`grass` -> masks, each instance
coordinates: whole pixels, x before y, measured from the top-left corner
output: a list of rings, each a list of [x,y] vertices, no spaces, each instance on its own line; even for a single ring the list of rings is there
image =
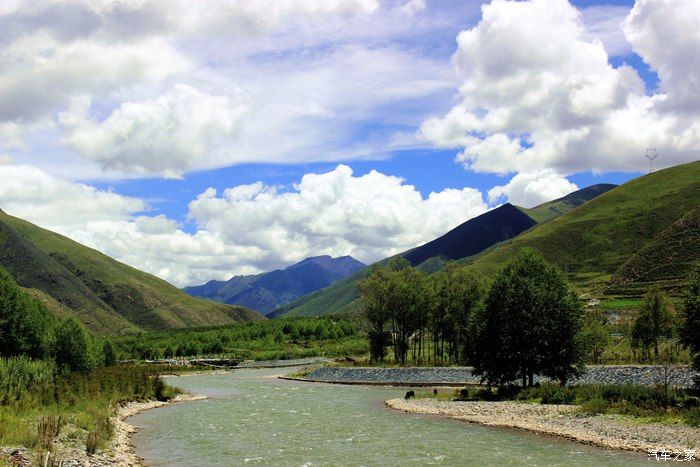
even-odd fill
[[[66,433],[66,440],[78,446],[84,446],[90,453],[103,446],[111,438],[113,429],[110,419],[117,404],[137,400],[169,400],[179,391],[164,384],[155,372],[171,370],[149,366],[130,366],[102,367],[85,374],[80,373],[64,374],[58,372],[50,362],[34,361],[23,357],[0,359],[0,446],[24,446],[39,454],[45,450],[50,450],[54,439],[61,433]]]
[[[543,253],[549,261],[553,262],[570,273],[590,273],[613,274],[647,242],[651,242],[687,214],[697,208],[700,197],[700,161],[670,168],[637,178],[603,194],[557,218],[540,225],[474,261],[473,268],[485,274],[492,274],[506,258],[523,247],[532,247]],[[674,271],[674,277],[684,273],[685,268]]]
[[[53,299],[50,308],[56,308],[56,303],[62,304],[61,313],[70,310],[91,332],[99,334],[120,334],[142,330],[213,326],[232,324],[253,319],[263,319],[260,315],[248,309],[199,299],[190,296],[163,280],[117,261],[93,249],[0,211],[0,264],[8,270],[22,287],[34,289],[34,296],[42,294]]]

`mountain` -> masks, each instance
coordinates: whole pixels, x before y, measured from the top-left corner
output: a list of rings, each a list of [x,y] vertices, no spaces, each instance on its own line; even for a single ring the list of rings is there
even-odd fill
[[[579,190],[559,199],[551,201],[530,209],[521,208],[508,203],[467,221],[438,238],[401,254],[413,264],[428,273],[432,273],[442,268],[450,260],[465,261],[536,226],[538,222],[548,221],[577,207],[589,200],[613,188],[615,185],[601,184]],[[312,316],[322,314],[350,311],[357,296],[357,282],[364,277],[365,271],[359,271],[354,274],[326,288],[304,296],[274,311],[267,317],[292,316]]]
[[[542,223],[560,216],[568,212],[574,208],[616,187],[618,185],[610,184],[597,184],[573,192],[563,197],[539,205],[531,209],[522,208],[522,211],[539,223]]]
[[[693,263],[700,261],[700,236],[698,230],[698,210],[700,206],[700,162],[694,162],[647,174],[608,191],[561,216],[549,221],[490,251],[473,260],[472,267],[486,274],[494,273],[503,261],[523,247],[532,247],[541,252],[547,259],[563,268],[579,288],[621,294],[640,294],[652,281],[667,287],[683,283]]]
[[[256,310],[264,314],[268,314],[277,308],[302,296],[328,286],[366,267],[362,263],[349,256],[334,258],[327,256],[318,256],[305,259],[300,262],[283,269],[252,276],[236,276],[227,281],[212,281],[200,286],[188,287],[183,290],[191,295],[231,304],[240,305]]]
[[[102,334],[120,334],[137,331],[222,325],[263,318],[258,314],[246,308],[215,303],[191,297],[165,281],[115,260],[99,252],[60,235],[0,211],[0,263],[29,294],[40,300],[55,314],[62,317],[75,316],[92,332]]]
[[[419,265],[432,258],[439,257],[449,260],[455,260],[476,254],[494,244],[514,237],[537,223],[520,209],[508,203],[467,221],[440,237],[430,242],[401,254],[405,258],[414,266]]]

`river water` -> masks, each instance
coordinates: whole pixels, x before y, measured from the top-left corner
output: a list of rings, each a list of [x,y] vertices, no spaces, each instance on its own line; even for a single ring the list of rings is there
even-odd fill
[[[276,375],[291,371],[287,369],[254,369],[214,375],[173,377],[167,382],[193,393],[211,396],[208,400],[175,404],[144,412],[129,419],[130,423],[141,428],[134,438],[137,454],[145,459],[148,465],[172,465],[195,466],[260,464],[267,465],[529,465],[637,465],[647,461],[644,455],[607,451],[550,437],[513,430],[485,427],[449,420],[410,415],[385,408],[382,401],[404,395],[405,388],[347,386],[279,380]]]

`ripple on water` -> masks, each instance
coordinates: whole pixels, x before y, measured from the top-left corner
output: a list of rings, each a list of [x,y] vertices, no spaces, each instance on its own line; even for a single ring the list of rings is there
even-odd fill
[[[283,383],[271,377],[278,370],[240,370],[227,374],[177,378],[176,385],[194,393],[215,394],[216,398],[198,402],[171,405],[135,416],[130,421],[141,428],[134,438],[138,453],[151,465],[234,465],[245,463],[272,465],[332,464],[355,465],[399,465],[408,463],[447,465],[476,464],[561,465],[634,465],[646,460],[646,456],[609,452],[548,437],[541,437],[518,431],[482,427],[454,421],[411,416],[384,408],[381,401],[402,395],[401,388],[344,386],[316,384]]]

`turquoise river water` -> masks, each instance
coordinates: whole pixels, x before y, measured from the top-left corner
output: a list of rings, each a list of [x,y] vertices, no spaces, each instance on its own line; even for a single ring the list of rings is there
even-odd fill
[[[149,465],[168,465],[197,466],[260,464],[265,465],[535,465],[637,465],[646,462],[646,455],[607,451],[547,436],[540,436],[515,430],[484,427],[456,421],[404,414],[384,407],[383,400],[402,396],[406,390],[401,388],[351,386],[296,382],[277,379],[276,375],[291,371],[283,369],[253,369],[215,375],[171,377],[168,382],[193,393],[212,396],[206,400],[175,404],[144,412],[129,419],[130,423],[140,428],[134,439],[137,454]]]

